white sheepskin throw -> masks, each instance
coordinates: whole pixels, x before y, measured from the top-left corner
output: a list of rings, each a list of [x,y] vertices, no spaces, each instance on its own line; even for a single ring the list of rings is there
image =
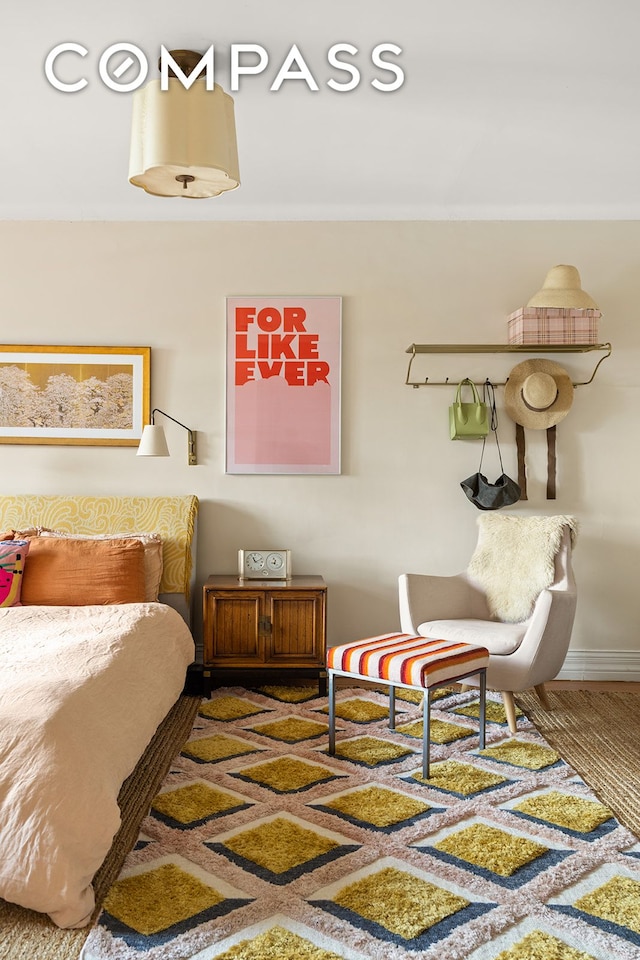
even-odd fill
[[[506,622],[521,622],[530,616],[537,596],[554,582],[554,559],[559,549],[564,526],[570,527],[572,545],[578,532],[576,518],[568,516],[533,516],[525,517],[491,514],[477,518],[480,531],[477,546],[468,568],[469,575],[484,590],[491,614]]]

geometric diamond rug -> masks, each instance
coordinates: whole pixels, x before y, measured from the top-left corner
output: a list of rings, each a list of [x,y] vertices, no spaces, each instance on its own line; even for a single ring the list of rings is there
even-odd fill
[[[432,705],[431,777],[425,782],[421,775],[422,705],[411,691],[398,691],[396,731],[388,730],[387,696],[367,688],[337,689],[336,756],[327,755],[327,700],[310,688],[216,689],[211,700],[203,700],[190,738],[172,766],[83,951],[83,960],[418,960],[638,960],[640,956],[640,843],[543,739],[524,715],[519,715],[517,735],[510,734],[500,702],[489,694],[486,749],[478,750],[478,694],[447,689]]]

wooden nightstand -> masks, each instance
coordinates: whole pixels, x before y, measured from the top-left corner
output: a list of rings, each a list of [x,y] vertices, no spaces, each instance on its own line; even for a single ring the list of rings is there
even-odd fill
[[[269,683],[278,683],[290,672],[318,677],[321,696],[326,693],[326,584],[321,576],[298,576],[286,581],[272,581],[242,580],[232,575],[212,575],[205,583],[203,589],[203,633],[205,686],[212,687],[227,674],[240,672],[241,680],[248,671],[260,671]]]

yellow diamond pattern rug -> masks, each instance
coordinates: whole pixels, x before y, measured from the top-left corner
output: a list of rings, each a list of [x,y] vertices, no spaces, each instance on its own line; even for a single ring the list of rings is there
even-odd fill
[[[422,707],[413,695],[398,696],[397,729],[389,731],[386,694],[365,688],[338,690],[336,756],[327,753],[327,700],[308,688],[223,688],[203,702],[190,737],[170,770],[82,953],[83,960],[417,960],[638,960],[640,956],[640,844],[520,713],[517,734],[510,734],[499,699],[489,703],[486,748],[479,751],[477,694],[448,689],[432,705],[431,779],[421,779]]]

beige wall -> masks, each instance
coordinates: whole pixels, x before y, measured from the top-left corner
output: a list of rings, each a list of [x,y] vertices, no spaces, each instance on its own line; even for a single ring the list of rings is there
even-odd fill
[[[333,643],[397,627],[396,579],[402,570],[454,573],[465,566],[475,543],[477,512],[460,491],[459,481],[476,470],[480,446],[448,440],[447,409],[454,390],[442,387],[412,389],[405,384],[408,345],[413,342],[506,342],[506,316],[532,296],[553,263],[577,264],[585,287],[602,308],[601,339],[613,342],[614,351],[590,386],[578,388],[571,412],[558,428],[558,500],[546,502],[544,434],[529,434],[529,498],[523,513],[575,513],[582,527],[575,562],[581,596],[570,656],[575,677],[600,664],[603,676],[640,674],[639,589],[640,527],[634,481],[640,474],[635,404],[639,389],[640,223],[387,222],[383,223],[0,223],[3,343],[150,345],[152,349],[152,402],[199,432],[199,467],[187,467],[185,432],[166,423],[171,459],[137,460],[131,448],[17,445],[0,447],[5,493],[196,493],[201,501],[198,561],[199,583],[210,573],[235,571],[238,546],[291,547],[296,573],[322,573],[329,584],[329,640]],[[335,294],[343,296],[342,475],[337,477],[229,476],[224,474],[225,296],[235,294]],[[416,359],[416,375],[503,379],[518,359],[510,355]],[[503,416],[500,431],[506,472],[516,476],[513,424]],[[596,354],[561,359],[575,380],[589,378]],[[491,480],[499,474],[495,454],[484,462]]]

